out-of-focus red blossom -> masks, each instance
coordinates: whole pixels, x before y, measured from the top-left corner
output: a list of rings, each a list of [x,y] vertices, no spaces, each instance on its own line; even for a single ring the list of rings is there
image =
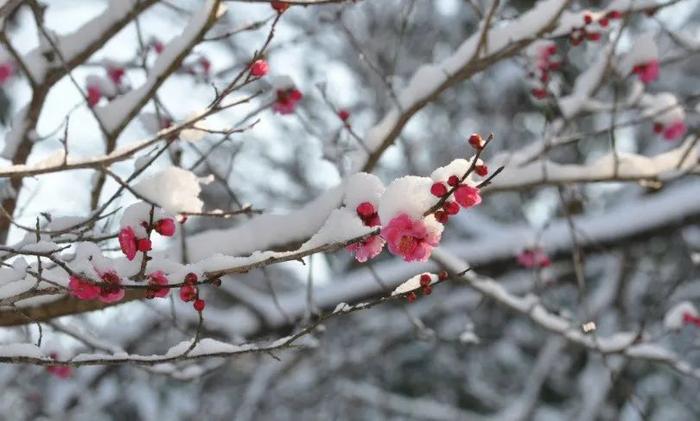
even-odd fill
[[[179,292],[180,298],[182,301],[187,302],[194,300],[197,296],[198,294],[198,290],[197,286],[188,284],[181,287]]]
[[[617,10],[612,10],[607,13],[607,17],[614,20],[617,19],[621,19],[622,17],[622,12],[621,12]]]
[[[3,62],[5,63],[0,63],[0,86],[4,85],[13,75],[15,71],[14,69],[14,65],[10,62]]]
[[[467,208],[475,206],[480,204],[482,200],[480,194],[480,192],[478,188],[466,185],[461,185],[463,186],[458,187],[454,194],[455,199],[460,206]]]
[[[583,19],[584,17],[584,23],[587,25],[592,23],[593,19],[591,15],[589,14],[584,14]]]
[[[151,45],[156,53],[159,54],[161,54],[164,50],[165,46],[164,45],[160,40],[154,39],[151,43]]]
[[[107,66],[106,70],[109,78],[115,85],[121,85],[123,78],[125,74],[125,68],[118,66]]]
[[[534,97],[538,99],[542,99],[548,96],[546,89],[542,88],[533,88],[532,90],[531,88],[531,93]]]
[[[259,59],[252,63],[251,68],[251,74],[256,77],[260,77],[265,76],[268,72],[268,64],[265,60],[261,59]]]
[[[50,365],[45,368],[49,373],[59,378],[64,379],[70,378],[72,375],[72,367],[64,365]],[[50,358],[55,360],[59,359],[57,353],[53,352],[50,354]]]
[[[74,275],[69,277],[69,282],[68,286],[71,295],[81,300],[92,300],[97,298],[100,294],[100,286],[90,282],[87,280]]]
[[[585,34],[587,39],[590,41],[597,41],[601,39],[601,33],[597,32],[586,32]]]
[[[102,93],[100,87],[95,84],[89,84],[87,87],[87,100],[89,107],[93,107],[97,105],[102,97]]]
[[[688,324],[692,324],[698,327],[700,327],[700,317],[694,315],[688,312],[684,312],[683,315],[683,323],[687,325]]]
[[[344,122],[345,122],[349,119],[350,115],[350,113],[348,110],[342,109],[338,112],[338,117]]]
[[[176,230],[176,225],[174,219],[170,218],[164,218],[155,222],[154,226],[154,230],[161,235],[169,237],[174,235]]]
[[[121,278],[113,271],[108,271],[100,275],[103,283],[100,287],[100,292],[98,297],[99,301],[106,303],[111,303],[119,301],[124,298],[125,292],[124,288],[121,287]]]
[[[365,240],[351,244],[346,247],[347,251],[353,254],[358,262],[365,262],[368,260],[372,259],[380,254],[385,244],[385,240],[378,235],[373,235]]]
[[[133,230],[129,225],[120,231],[118,235],[118,238],[121,250],[130,261],[134,259],[136,255],[138,249],[136,236]]]
[[[681,137],[687,132],[687,128],[683,120],[679,120],[674,122],[667,126],[663,126],[662,133],[664,139],[670,141],[676,140]]]
[[[656,122],[658,123],[654,123],[653,128],[654,133],[656,133],[658,134],[662,132],[664,128],[663,124]]]
[[[652,60],[648,62],[640,65],[635,66],[633,69],[633,73],[638,74],[639,80],[645,84],[648,84],[658,79],[660,71],[659,64],[658,60]]]
[[[273,9],[280,13],[284,12],[288,9],[290,5],[287,3],[281,1],[273,0],[270,4]]]
[[[542,248],[537,247],[533,248],[529,248],[522,251],[518,254],[517,259],[518,263],[522,266],[526,268],[542,268],[547,267],[551,265],[551,260],[545,253]]]
[[[426,261],[429,257],[433,247],[437,246],[440,240],[440,233],[430,230],[422,219],[413,219],[404,212],[395,217],[386,225],[382,228],[381,235],[387,242],[391,253],[402,257],[406,261]]]
[[[211,69],[211,64],[210,60],[206,57],[203,56],[199,58],[199,63],[202,68],[203,73],[206,78],[210,73]]]
[[[410,292],[406,294],[407,301],[410,303],[413,303],[417,298],[417,294],[414,292]]]
[[[273,105],[273,110],[278,113],[283,115],[295,113],[294,112],[298,102],[303,98],[303,94],[298,90],[294,88],[283,90],[277,90],[276,95],[277,97],[275,102]]]
[[[169,281],[165,273],[161,271],[150,273],[149,278],[149,289],[152,293],[153,297],[162,298],[168,296],[170,289],[162,286],[168,285]]]
[[[200,299],[198,299],[194,301],[193,306],[196,311],[201,312],[204,310],[206,304],[204,300]]]

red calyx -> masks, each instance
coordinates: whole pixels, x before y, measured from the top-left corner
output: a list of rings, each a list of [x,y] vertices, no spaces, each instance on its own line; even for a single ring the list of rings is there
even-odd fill
[[[442,224],[446,224],[448,222],[449,216],[447,212],[440,210],[439,210],[434,213],[435,218],[438,222]]]

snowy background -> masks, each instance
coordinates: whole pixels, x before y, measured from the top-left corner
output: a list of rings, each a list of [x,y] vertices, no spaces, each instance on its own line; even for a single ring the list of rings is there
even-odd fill
[[[281,15],[266,1],[45,0],[41,3],[0,0],[6,37],[0,60],[2,132],[0,167],[0,197],[13,219],[1,215],[0,333],[0,419],[250,420],[325,419],[698,420],[700,306],[700,169],[698,165],[700,9],[696,0],[537,1],[387,0],[333,1],[307,6],[293,5]],[[429,191],[431,184],[465,172],[475,151],[466,141],[473,132],[495,137],[480,156],[495,179],[481,189],[482,203],[452,216],[444,226],[426,216],[427,229],[443,232],[428,261],[408,262],[387,250],[367,262],[359,262],[343,247],[374,231],[354,213],[360,202],[374,202],[383,225],[402,212],[419,219],[437,199]],[[142,199],[158,203],[156,219],[188,217],[173,236],[154,234],[148,273],[161,269],[175,285],[189,272],[223,281],[220,286],[201,285],[202,313],[180,299],[179,286],[166,298],[146,300],[133,275],[147,270],[126,259],[116,234],[129,225],[139,231],[151,208]],[[101,276],[109,268],[124,278],[126,297],[115,303],[77,299],[65,270],[48,255],[78,272]],[[273,111],[279,90],[293,86],[304,95],[289,115]],[[246,80],[249,64],[263,46],[269,73]],[[168,116],[176,126],[173,138],[158,138],[157,116]],[[95,79],[105,96],[92,108],[84,96]],[[218,100],[233,105],[190,124]],[[109,66],[126,70],[119,87],[109,83]],[[58,48],[68,65],[47,59],[46,52]],[[419,279],[431,272],[432,294],[426,295]],[[223,89],[241,73],[246,81],[228,93]],[[105,158],[136,145],[140,149],[111,161]],[[120,27],[94,46],[111,23]],[[475,185],[485,179],[472,174],[465,182]],[[11,63],[11,77],[1,77],[5,64]],[[58,231],[77,223],[86,229]],[[35,223],[45,232],[36,239]],[[181,53],[183,62],[168,66]]]

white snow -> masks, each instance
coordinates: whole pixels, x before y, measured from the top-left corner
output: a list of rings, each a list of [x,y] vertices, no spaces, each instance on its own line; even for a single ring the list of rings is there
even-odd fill
[[[178,167],[171,166],[138,182],[133,188],[136,192],[152,202],[157,204],[167,211],[176,214],[182,212],[201,212],[203,203],[198,197],[201,190],[200,182],[197,176],[191,172]]]

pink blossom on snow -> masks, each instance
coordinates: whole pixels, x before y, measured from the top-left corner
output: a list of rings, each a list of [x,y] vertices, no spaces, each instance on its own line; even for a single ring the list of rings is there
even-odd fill
[[[124,253],[128,260],[132,261],[135,257],[138,249],[136,235],[131,227],[127,226],[121,230],[118,236],[119,243],[122,251]]]
[[[121,286],[121,280],[117,273],[113,271],[109,271],[102,274],[101,275],[103,283],[100,287],[100,291],[98,297],[99,301],[106,303],[111,303],[119,301],[124,298],[125,290]]]
[[[406,214],[401,213],[390,221],[387,225],[382,228],[381,235],[387,242],[390,252],[403,257],[405,261],[426,261],[429,257],[433,247],[437,246],[440,240],[440,234],[429,229],[424,220],[415,220]]]
[[[70,294],[77,298],[81,300],[91,300],[95,299],[99,296],[100,292],[100,287],[97,285],[77,276],[70,276],[69,281],[69,288]]]
[[[454,192],[455,199],[462,207],[467,208],[475,206],[480,204],[482,200],[480,196],[480,193],[478,188],[466,185],[462,185]]]
[[[373,235],[365,240],[351,244],[346,247],[346,250],[353,254],[358,262],[365,262],[375,257],[380,254],[386,242],[378,235]]]

